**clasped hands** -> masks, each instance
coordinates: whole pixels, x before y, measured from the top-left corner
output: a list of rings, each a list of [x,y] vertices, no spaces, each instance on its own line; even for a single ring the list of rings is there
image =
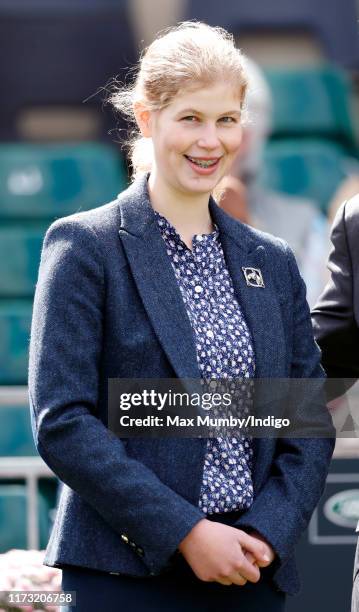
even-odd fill
[[[206,582],[217,582],[224,585],[236,584],[242,586],[248,581],[255,583],[260,579],[260,569],[269,566],[273,561],[275,554],[272,548],[257,531],[249,534],[239,529],[220,523],[203,519],[195,525],[187,536],[182,541],[179,546],[180,551],[198,578]]]

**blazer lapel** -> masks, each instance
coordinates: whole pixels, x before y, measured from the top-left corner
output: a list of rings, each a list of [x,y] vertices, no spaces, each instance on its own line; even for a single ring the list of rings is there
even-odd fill
[[[194,335],[172,267],[148,196],[147,177],[142,177],[119,196],[121,219],[119,234],[141,299],[158,338],[178,378],[199,378]],[[221,241],[226,261],[232,280],[236,296],[252,333],[256,362],[256,378],[283,377],[283,367],[280,361],[285,353],[284,331],[280,313],[280,308],[271,276],[265,248],[252,239],[247,228],[224,213],[211,198],[209,205],[212,218],[219,228]],[[253,441],[256,459],[253,477],[255,490],[260,486],[261,474],[260,467],[268,445],[272,440],[257,439]],[[243,268],[255,268],[261,271],[265,287],[247,285]],[[198,440],[198,462],[203,463],[205,440]],[[190,448],[194,451],[193,440]]]
[[[148,196],[147,185],[147,177],[143,176],[120,196],[121,223],[119,233],[137,287],[145,308],[157,335],[178,377],[185,378],[197,378],[199,374],[196,356],[195,339],[182,297]],[[221,241],[226,261],[232,280],[236,296],[245,316],[252,334],[255,349],[256,367],[256,377],[260,378],[284,376],[281,361],[285,352],[284,333],[279,304],[271,276],[265,248],[252,239],[246,226],[233,219],[221,210],[212,198],[210,198],[210,210],[212,218],[219,228]],[[247,285],[243,268],[254,268],[261,271],[265,287]]]
[[[254,344],[256,365],[256,378],[262,378],[283,376],[282,358],[285,352],[284,331],[282,321],[280,307],[268,263],[266,249],[251,238],[247,227],[227,216],[211,199],[210,208],[212,217],[220,229],[221,242],[236,295],[252,334]],[[263,278],[264,286],[247,285],[246,276],[251,268],[259,270]]]
[[[256,367],[255,378],[275,378],[284,376],[283,360],[285,353],[285,338],[279,303],[271,274],[268,258],[265,247],[252,240],[246,227],[233,220],[227,215],[211,199],[210,206],[212,217],[221,230],[221,241],[226,261],[232,280],[236,296],[241,307],[251,332],[254,344]],[[253,443],[254,454],[253,483],[255,494],[262,485],[263,477],[268,456],[270,456],[275,442],[274,438],[254,438]],[[254,400],[255,412],[258,417],[263,409],[266,416],[266,401],[268,389],[266,382],[257,384]],[[247,285],[246,279],[243,268],[254,268],[260,271],[263,279],[264,287]]]
[[[121,225],[119,233],[137,288],[149,318],[157,336],[177,376],[181,378],[200,378],[197,361],[194,335],[170,260],[167,254],[165,244],[160,233],[154,213],[148,197],[146,176],[137,181],[120,197],[121,218]]]

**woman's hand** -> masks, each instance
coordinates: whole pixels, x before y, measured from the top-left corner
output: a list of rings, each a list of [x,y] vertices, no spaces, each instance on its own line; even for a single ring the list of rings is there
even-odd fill
[[[263,567],[271,562],[268,553],[268,546],[257,537],[253,537],[234,527],[204,519],[195,525],[188,535],[183,539],[179,546],[180,551],[198,578],[206,582],[216,581],[224,585],[236,584],[242,586],[248,581],[255,583],[260,579],[259,563]]]
[[[263,536],[257,532],[254,531],[250,533],[251,537],[256,539],[261,542],[262,542],[265,547],[265,553],[268,560],[266,561],[260,559],[256,559],[255,562],[258,566],[258,567],[263,568],[269,566],[273,561],[276,555],[272,547],[271,546]],[[248,555],[251,553],[248,553],[247,557],[248,559]]]

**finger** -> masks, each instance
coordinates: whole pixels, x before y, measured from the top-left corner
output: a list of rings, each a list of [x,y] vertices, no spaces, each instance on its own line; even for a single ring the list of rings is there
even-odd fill
[[[254,565],[247,560],[243,554],[242,559],[236,568],[236,572],[239,573],[247,580],[254,583],[258,582],[260,576],[260,572],[257,566],[258,565]],[[232,578],[232,575],[229,577]]]
[[[256,565],[260,568],[265,568],[269,566],[271,564],[272,560],[272,559],[268,561],[267,559],[266,561],[262,560],[256,561]]]
[[[251,553],[247,551],[246,553],[245,551],[245,556],[249,563],[256,565],[257,563],[257,561],[255,557]]]
[[[217,578],[215,582],[217,582],[223,585],[228,586],[229,586],[233,584],[231,580],[228,578]]]
[[[235,585],[243,586],[247,583],[247,579],[240,573],[239,572],[235,572],[229,576],[229,580],[230,579],[232,584],[237,584]]]
[[[238,531],[238,540],[241,546],[247,550],[245,551],[251,552],[258,561],[270,562],[271,560],[269,555],[268,550],[264,542],[262,542],[255,538],[245,533],[246,532]]]
[[[264,543],[267,553],[267,560],[259,560],[257,561],[257,565],[262,568],[269,566],[272,562],[274,558],[273,550],[265,543]]]

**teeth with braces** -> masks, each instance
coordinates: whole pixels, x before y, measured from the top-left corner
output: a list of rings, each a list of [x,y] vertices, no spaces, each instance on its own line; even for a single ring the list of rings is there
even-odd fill
[[[207,168],[216,164],[218,160],[219,159],[211,160],[201,160],[195,159],[189,156],[186,156],[190,161],[203,168]]]

